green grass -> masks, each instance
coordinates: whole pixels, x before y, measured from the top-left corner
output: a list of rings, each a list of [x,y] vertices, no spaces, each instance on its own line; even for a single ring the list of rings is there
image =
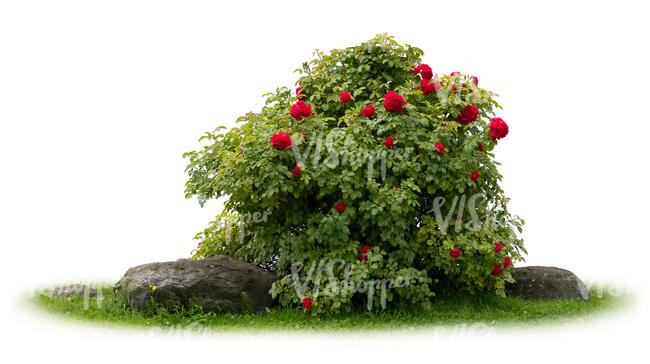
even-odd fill
[[[434,298],[431,309],[398,309],[370,312],[364,311],[316,317],[301,309],[277,308],[258,314],[226,314],[204,313],[198,307],[172,312],[162,307],[153,305],[145,310],[132,311],[116,300],[109,288],[103,288],[103,299],[98,307],[96,299],[91,298],[86,304],[83,297],[51,297],[41,294],[30,297],[30,302],[40,309],[60,317],[98,324],[137,327],[156,327],[160,328],[221,331],[244,330],[289,331],[301,330],[318,331],[354,331],[422,329],[460,325],[475,325],[479,327],[495,327],[507,325],[529,326],[550,323],[583,321],[609,310],[623,307],[629,297],[609,294],[607,289],[592,287],[590,291],[591,298],[588,302],[567,300],[547,301],[527,301],[520,298],[485,295],[466,295]]]

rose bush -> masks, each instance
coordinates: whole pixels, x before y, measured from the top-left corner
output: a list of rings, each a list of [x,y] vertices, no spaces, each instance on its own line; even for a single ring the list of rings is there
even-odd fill
[[[428,305],[437,290],[488,290],[504,295],[504,283],[511,280],[512,260],[521,261],[526,251],[516,233],[524,222],[508,212],[493,150],[508,133],[508,125],[494,114],[499,107],[492,92],[478,88],[478,78],[456,72],[440,76],[421,60],[422,50],[408,45],[401,45],[383,34],[359,46],[333,50],[327,54],[318,51],[314,60],[303,65],[297,91],[282,87],[267,95],[266,105],[261,111],[240,116],[237,127],[227,131],[219,129],[202,137],[208,143],[203,149],[185,154],[188,159],[186,197],[196,197],[201,204],[212,198],[225,198],[223,213],[195,238],[203,242],[193,254],[196,259],[223,253],[276,272],[279,278],[271,292],[285,306],[303,306],[314,314],[381,305],[381,301]],[[383,281],[402,283],[382,288],[382,300],[367,301],[373,283]],[[353,289],[340,282],[367,282]],[[337,262],[321,273],[323,262]]]

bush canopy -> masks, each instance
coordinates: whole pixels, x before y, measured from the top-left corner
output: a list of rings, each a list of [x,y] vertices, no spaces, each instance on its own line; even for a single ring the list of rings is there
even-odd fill
[[[380,35],[358,46],[315,53],[315,59],[302,65],[296,91],[283,87],[267,95],[263,110],[240,117],[237,126],[227,131],[222,126],[200,138],[207,142],[202,149],[184,154],[189,161],[186,197],[196,197],[202,206],[210,198],[226,198],[224,210],[196,239],[201,242],[193,254],[196,259],[223,253],[277,272],[278,278],[271,291],[282,305],[301,305],[315,314],[364,307],[370,309],[395,304],[430,304],[430,299],[440,290],[492,291],[504,296],[504,283],[511,281],[512,261],[524,259],[523,241],[516,235],[524,221],[509,213],[492,149],[508,134],[508,125],[494,113],[499,108],[494,93],[478,87],[478,77],[454,72],[448,75],[435,74],[421,59],[424,51],[408,45],[401,45],[388,35]]]

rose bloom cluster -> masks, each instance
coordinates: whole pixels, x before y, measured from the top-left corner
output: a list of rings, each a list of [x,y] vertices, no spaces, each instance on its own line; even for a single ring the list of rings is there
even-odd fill
[[[420,89],[422,93],[426,96],[433,92],[433,93],[437,93],[440,89],[440,84],[435,82],[430,82],[426,79],[422,79],[420,85]]]
[[[291,138],[288,133],[284,132],[279,132],[281,133],[276,134],[271,137],[271,143],[273,147],[279,150],[285,149],[289,148],[292,144],[292,142]]]
[[[431,67],[425,63],[414,68],[413,74],[419,74],[422,78],[420,84],[420,90],[425,96],[431,93],[437,93],[440,89],[441,85],[439,83],[429,81],[433,78],[433,73]]]
[[[468,105],[462,109],[459,115],[458,120],[461,124],[468,124],[476,120],[478,116],[479,112],[478,108],[474,105]]]
[[[391,90],[385,96],[384,107],[386,111],[393,112],[402,112],[402,105],[407,103],[402,96]]]
[[[290,115],[298,121],[299,121],[310,116],[312,112],[312,109],[310,105],[306,104],[303,100],[300,100],[294,104],[291,108],[290,113]]]
[[[430,66],[426,64],[422,64],[415,67],[413,71],[413,74],[420,74],[423,80],[431,80],[433,76],[433,74],[432,70]]]
[[[420,82],[420,90],[424,96],[439,92],[442,83],[431,81],[433,75],[432,68],[425,64],[416,66],[412,74],[419,74],[422,78]],[[290,108],[290,114],[297,122],[312,115],[312,107],[305,102],[307,96],[300,85],[296,90],[298,101]],[[404,105],[408,103],[402,96],[390,89],[385,95],[383,105],[386,112],[398,113],[404,111]],[[494,117],[489,125],[489,134],[492,140],[502,139],[507,135],[509,130],[508,125],[500,118]],[[457,119],[460,124],[467,125],[478,119],[480,111],[475,105],[471,104],[462,108]],[[271,136],[271,145],[278,150],[283,150],[292,146],[291,137],[284,131]],[[498,275],[511,265],[511,258],[506,256],[501,264],[494,265],[491,275]],[[361,117],[372,118],[377,109],[371,104],[367,104],[360,113]],[[372,248],[368,245],[363,245],[359,251],[358,260],[362,262],[367,262],[368,258],[367,252]],[[339,96],[339,100],[345,105],[353,99],[348,91],[342,91]],[[459,247],[449,250],[449,256],[453,259],[461,258],[462,253]],[[343,202],[338,202],[332,207],[339,213],[343,214],[348,206]],[[389,149],[394,147],[395,139],[388,135],[384,140],[385,147]],[[434,152],[442,155],[445,151],[445,146],[439,142],[434,145]],[[311,298],[305,296],[302,303],[307,310],[312,308],[313,302]],[[301,173],[301,169],[297,164],[292,171],[293,177],[298,178]],[[470,179],[475,182],[479,179],[479,172],[475,170],[471,172]],[[495,243],[495,253],[499,253],[503,248],[503,243]],[[478,86],[478,78],[474,76],[470,79],[474,86]],[[478,143],[478,148],[482,153],[484,149],[483,143]],[[451,72],[450,77],[461,75],[457,72]],[[390,189],[398,189],[398,186],[394,186]],[[476,260],[471,262],[476,265]]]
[[[375,107],[374,106],[369,104],[360,112],[360,115],[364,117],[371,118],[375,111]]]
[[[413,74],[419,74],[422,78],[420,84],[420,90],[425,96],[439,91],[442,83],[432,82],[433,73],[431,67],[425,64],[414,67]],[[295,120],[299,121],[310,116],[312,112],[312,107],[305,102],[306,95],[302,89],[302,82],[300,82],[300,86],[295,90],[299,100],[290,108],[290,114]],[[398,94],[394,90],[390,90],[385,94],[383,106],[386,111],[397,113],[403,111],[403,105],[408,103],[403,96]],[[494,117],[489,125],[489,133],[492,140],[496,140],[504,138],[509,132],[508,125],[500,118]],[[458,116],[458,121],[460,124],[467,125],[477,120],[480,112],[476,105],[471,104],[462,108]],[[292,145],[291,139],[287,133],[282,132],[272,136],[271,142],[274,147],[279,150],[286,149]],[[360,113],[361,117],[371,118],[374,114],[376,110],[372,104],[368,104]],[[345,104],[352,100],[350,93],[346,91],[341,91],[338,99]],[[391,136],[387,136],[384,141],[386,148],[391,149],[393,148],[395,141]],[[445,150],[443,143],[436,143],[434,150],[436,153],[443,154]],[[294,177],[298,178],[301,172],[300,167],[296,165],[292,173]],[[475,170],[471,174],[471,180],[475,182],[479,177],[479,172]],[[478,85],[478,78],[473,76],[471,80],[474,85]],[[485,151],[482,143],[478,143],[478,147],[481,152]],[[460,75],[460,72],[452,72],[450,76],[455,76]]]

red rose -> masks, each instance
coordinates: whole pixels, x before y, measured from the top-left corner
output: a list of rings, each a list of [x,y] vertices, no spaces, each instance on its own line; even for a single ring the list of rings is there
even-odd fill
[[[460,72],[455,71],[455,72],[450,73],[450,76],[460,75]]]
[[[421,75],[423,79],[430,80],[432,79],[433,75],[432,69],[428,65],[424,64],[422,66]]]
[[[422,78],[428,80],[432,79],[433,75],[433,73],[431,67],[426,64],[422,64],[420,74]]]
[[[471,175],[471,179],[472,181],[476,181],[477,180],[479,176],[479,172],[477,171],[473,171]]]
[[[445,149],[444,145],[440,143],[436,143],[435,146],[436,150],[437,148],[436,152],[440,154],[444,154],[443,153]]]
[[[350,101],[351,101],[351,95],[346,91],[344,91],[340,93],[340,101],[344,102],[342,103],[346,103]]]
[[[365,246],[361,247],[360,252],[358,258],[359,261],[367,261],[368,257],[364,254],[371,249],[371,247],[367,245],[363,245]]]
[[[494,276],[498,275],[502,273],[502,270],[498,264],[496,265],[495,265],[491,274]]]
[[[288,133],[283,132],[279,132],[281,133],[276,134],[271,137],[271,143],[276,149],[280,150],[289,148],[292,144],[292,141]]]
[[[430,81],[423,79],[420,81],[420,89],[421,91],[425,96],[429,94],[431,91],[430,92],[428,86]]]
[[[308,310],[312,308],[312,299],[308,297],[304,297],[303,300],[303,306]]]
[[[496,253],[498,253],[502,250],[503,246],[503,244],[501,243],[495,243],[495,245],[494,249]]]
[[[297,165],[296,165],[292,173],[293,173],[293,176],[297,178],[297,176],[298,178],[301,172],[301,168]]]
[[[403,97],[391,90],[385,96],[384,104],[383,105],[386,110],[392,112],[402,112],[402,105],[406,103]]]
[[[436,93],[440,90],[441,86],[440,84],[433,82],[429,84],[429,90],[434,90],[432,91]]]
[[[475,265],[477,263],[474,261],[472,261],[472,265]]]
[[[504,258],[504,269],[508,268],[511,264],[511,258],[508,256]]]
[[[481,152],[484,152],[484,145],[481,143],[480,144],[479,142],[478,147]]]
[[[369,118],[374,114],[375,110],[374,106],[372,105],[367,105],[361,112],[361,116]]]
[[[291,107],[290,114],[293,117],[298,121],[302,120],[302,119],[310,116],[312,111],[311,106],[306,104],[303,100],[299,100]]]
[[[426,79],[422,79],[420,85],[420,89],[425,96],[431,93],[432,92],[436,93],[440,90],[440,86],[439,84],[434,82],[430,82]]]
[[[335,205],[335,209],[340,213],[343,213],[346,209],[346,205],[344,203],[340,202]]]
[[[390,188],[393,189],[399,189],[399,187],[400,186],[394,185]]]
[[[420,74],[423,80],[429,80],[433,77],[433,73],[431,68],[428,64],[423,64],[418,66],[413,70],[414,75],[415,74]]]
[[[507,136],[509,130],[508,126],[502,119],[497,117],[498,118],[493,118],[491,123],[489,124],[490,130],[489,132],[492,139],[493,140],[501,139],[502,138],[506,136]]]
[[[390,149],[394,146],[394,139],[389,136],[385,138],[385,146]]]
[[[476,87],[477,85],[478,87],[478,78],[476,76],[472,76],[472,81]]]
[[[458,121],[462,124],[467,124],[471,122],[475,121],[478,115],[479,111],[477,107],[473,105],[468,105],[462,109],[458,117]]]
[[[450,251],[450,256],[455,259],[456,258],[458,258],[461,254],[461,253],[460,249],[456,248],[451,250]]]

